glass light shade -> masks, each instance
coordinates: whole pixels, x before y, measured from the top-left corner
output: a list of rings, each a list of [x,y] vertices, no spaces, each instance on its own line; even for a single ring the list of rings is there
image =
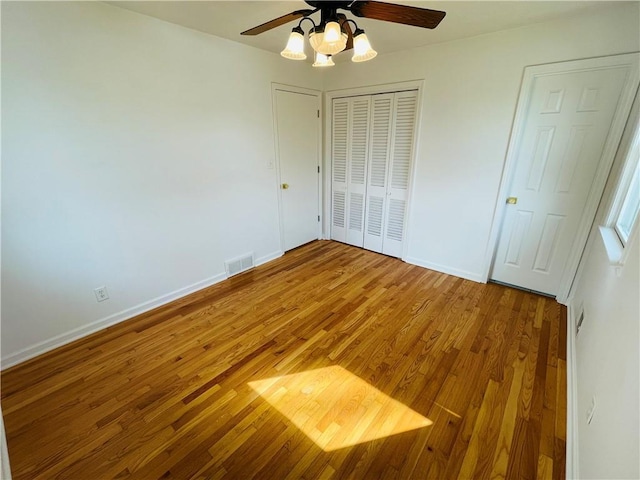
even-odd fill
[[[304,38],[301,32],[295,31],[298,29],[294,29],[290,35],[285,49],[281,52],[281,56],[289,59],[298,60],[302,60],[306,59],[306,55],[304,52]]]
[[[356,32],[354,36],[354,54],[352,58],[352,62],[361,62],[369,60],[374,58],[378,53],[374,50],[373,50],[367,37],[365,33],[362,30],[361,33]]]
[[[324,33],[321,27],[317,27],[310,30],[309,33],[309,42],[314,51],[318,52],[318,49],[323,42],[324,37]]]
[[[330,21],[326,23],[324,30],[324,42],[331,43],[339,41],[341,34],[341,29],[339,23],[335,21]]]
[[[323,41],[315,50],[319,53],[326,55],[333,55],[338,53],[344,50],[346,46],[348,37],[346,33],[342,33],[337,41],[333,42],[327,42],[326,29],[323,40]]]
[[[315,61],[312,66],[315,67],[323,67],[334,66],[335,64],[332,59],[330,55],[328,56],[320,53],[316,53],[315,56]]]

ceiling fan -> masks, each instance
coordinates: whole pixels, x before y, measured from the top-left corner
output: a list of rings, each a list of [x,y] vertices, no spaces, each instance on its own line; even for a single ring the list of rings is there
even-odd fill
[[[373,59],[378,54],[372,48],[363,30],[359,28],[354,20],[350,19],[343,13],[338,13],[338,10],[345,10],[357,17],[366,18],[432,29],[438,26],[447,13],[441,11],[376,1],[305,1],[312,9],[297,10],[242,32],[241,35],[257,35],[295,20],[301,18],[297,26],[292,29],[286,48],[280,53],[283,57],[296,60],[303,60],[307,57],[304,51],[304,32],[300,26],[306,19],[314,25],[308,32],[310,44],[315,52],[315,61],[313,66],[329,66],[334,64],[330,56],[354,48],[353,62],[359,62]],[[320,11],[321,18],[318,25],[310,16]],[[355,30],[352,29],[350,23],[354,24]]]

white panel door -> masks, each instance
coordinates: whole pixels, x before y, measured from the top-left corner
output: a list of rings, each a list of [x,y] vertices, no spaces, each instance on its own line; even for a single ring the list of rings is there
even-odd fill
[[[406,235],[406,218],[411,168],[413,156],[413,151],[417,105],[417,91],[394,93],[394,103],[392,129],[388,187],[387,195],[388,201],[385,214],[383,248],[382,253],[397,257],[402,257],[403,246]]]
[[[280,90],[275,91],[278,151],[280,175],[283,244],[285,251],[289,250],[319,238],[319,175],[318,171],[319,161],[319,120],[318,116],[319,96]]]
[[[506,214],[499,238],[491,279],[555,296],[558,291],[568,257],[573,249],[583,247],[575,241],[607,139],[629,72],[628,68],[603,67],[536,76],[532,82],[515,155],[515,168],[509,196],[517,199],[517,203],[507,205]]]

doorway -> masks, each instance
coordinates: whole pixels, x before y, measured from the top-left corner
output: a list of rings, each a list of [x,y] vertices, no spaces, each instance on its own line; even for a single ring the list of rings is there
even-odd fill
[[[492,280],[556,297],[561,302],[565,302],[589,233],[638,83],[638,53],[531,67],[526,68],[507,158],[505,181],[502,187],[496,217],[503,219],[497,238],[497,244],[490,276]]]
[[[278,182],[280,213],[281,244],[284,252],[320,238],[320,127],[320,92],[293,87],[273,85],[274,120],[276,143],[276,154],[278,169]]]

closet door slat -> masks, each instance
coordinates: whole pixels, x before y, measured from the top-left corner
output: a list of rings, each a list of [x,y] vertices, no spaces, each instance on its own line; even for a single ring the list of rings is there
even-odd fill
[[[332,110],[332,143],[331,147],[332,157],[332,193],[331,212],[332,216],[331,231],[331,238],[338,241],[346,242],[346,229],[347,207],[346,199],[347,191],[347,173],[349,138],[348,125],[349,101],[346,99],[337,99],[333,101]]]
[[[369,157],[369,171],[367,187],[366,218],[364,241],[364,248],[382,253],[383,248],[383,231],[387,205],[388,173],[388,167],[390,156],[391,133],[393,105],[393,94],[373,95],[371,110],[371,135]]]
[[[387,190],[388,206],[386,212],[384,236],[382,253],[392,256],[401,257],[403,252],[403,247],[406,236],[407,206],[410,182],[410,176],[413,153],[417,105],[417,91],[399,92],[394,95],[394,105],[393,112],[390,169],[391,180]]]
[[[370,110],[371,100],[370,96],[350,98],[349,134],[348,165],[348,206],[347,210],[348,224],[346,236],[346,243],[363,248],[364,236],[364,225],[366,182],[369,145],[370,119]]]

